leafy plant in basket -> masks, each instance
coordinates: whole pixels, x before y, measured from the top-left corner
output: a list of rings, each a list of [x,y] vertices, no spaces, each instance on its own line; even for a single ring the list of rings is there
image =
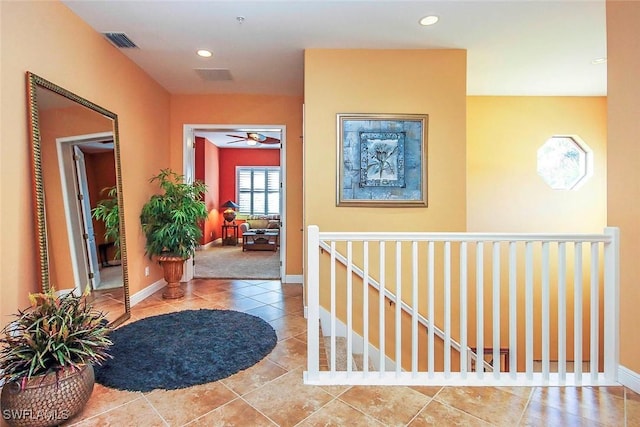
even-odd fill
[[[11,425],[45,426],[59,424],[61,420],[45,414],[37,419],[29,418],[25,414],[40,414],[55,407],[60,417],[71,417],[82,409],[93,390],[94,380],[93,364],[99,364],[109,358],[108,350],[112,343],[108,336],[111,330],[103,313],[94,309],[87,300],[89,288],[81,297],[70,293],[58,297],[52,288],[44,293],[30,294],[31,307],[16,314],[15,319],[4,327],[0,339],[0,367],[5,384],[0,398],[5,421]],[[22,414],[22,417],[12,418],[11,414]]]
[[[143,232],[146,238],[145,250],[150,259],[154,257],[162,264],[167,286],[163,294],[163,298],[179,298],[184,295],[178,283],[183,271],[184,261],[194,255],[202,234],[199,223],[207,217],[207,210],[202,198],[207,189],[205,184],[199,181],[192,183],[185,182],[184,176],[169,169],[162,169],[159,174],[151,178],[149,182],[157,182],[164,193],[152,195],[142,208],[140,219]]]

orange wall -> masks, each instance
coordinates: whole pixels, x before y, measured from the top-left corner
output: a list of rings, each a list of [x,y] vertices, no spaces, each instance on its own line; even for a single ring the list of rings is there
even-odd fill
[[[170,150],[172,168],[182,171],[183,128],[185,124],[245,124],[286,125],[286,203],[287,215],[286,224],[287,230],[286,275],[302,275],[302,118],[302,109],[303,101],[301,97],[289,96],[236,94],[213,94],[209,95],[171,95],[171,110],[170,129],[171,145]]]
[[[310,49],[305,51],[305,164],[304,179],[308,186],[305,196],[305,225],[318,224],[321,230],[340,231],[382,230],[387,231],[463,231],[466,225],[465,186],[466,70],[466,50],[338,50]],[[336,207],[336,151],[336,113],[408,113],[429,114],[427,160],[428,207],[380,208],[358,207]]]
[[[307,190],[304,195],[304,225],[318,225],[322,231],[464,231],[466,226],[465,130],[466,126],[466,50],[339,50],[311,49],[305,51],[305,127],[304,178]],[[337,113],[391,113],[428,114],[427,165],[428,207],[336,207],[337,172]],[[403,281],[401,295],[410,295],[410,281]],[[320,284],[326,284],[327,265],[322,263]],[[402,271],[411,271],[410,258],[404,257]],[[393,269],[386,269],[388,283],[394,283]],[[377,324],[372,316],[371,336],[377,336]],[[344,309],[345,298],[338,298],[338,313]],[[360,303],[361,293],[354,292],[355,305]],[[390,331],[393,315],[384,318]],[[377,271],[376,262],[371,262],[371,271]],[[328,308],[328,302],[323,299],[320,304]],[[354,311],[353,317],[358,318],[360,314]]]
[[[524,232],[601,232],[606,225],[606,172],[607,168],[606,97],[469,97],[467,103],[467,231]],[[593,150],[594,164],[594,174],[579,189],[567,191],[553,190],[538,175],[536,169],[537,151],[551,135],[578,135]]]
[[[214,240],[219,237],[219,223],[220,225],[219,202],[219,150],[215,145],[210,143],[204,137],[195,137],[196,150],[195,159],[195,178],[203,182],[207,185],[207,191],[205,195],[205,203],[209,214],[207,220],[203,222],[202,227],[203,235],[201,240],[201,244],[206,244]]]
[[[620,227],[621,244],[620,279],[620,334],[621,340],[620,363],[635,372],[637,385],[637,378],[640,374],[640,341],[637,328],[640,317],[638,309],[640,298],[640,264],[637,257],[640,252],[640,145],[637,138],[640,133],[640,81],[637,74],[640,69],[640,26],[640,2],[607,1],[608,101],[608,221],[610,225]],[[636,386],[635,391],[640,392]]]
[[[143,203],[154,190],[147,180],[160,169],[169,165],[169,94],[118,50],[58,1],[38,2],[11,2],[1,1],[0,6],[0,37],[2,41],[0,88],[2,95],[0,103],[0,167],[3,178],[0,182],[0,199],[3,207],[0,219],[0,229],[3,235],[0,243],[0,320],[28,304],[27,293],[38,290],[39,276],[39,263],[36,256],[36,241],[31,193],[32,188],[27,120],[25,72],[31,71],[105,108],[118,114],[123,177],[126,231],[131,292],[135,292],[162,278],[161,269],[155,266],[150,277],[144,277],[144,266],[150,263],[144,256],[144,242],[139,226],[139,213]]]

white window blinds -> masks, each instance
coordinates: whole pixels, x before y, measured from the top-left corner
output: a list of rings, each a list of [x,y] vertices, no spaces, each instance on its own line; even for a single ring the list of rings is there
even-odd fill
[[[236,171],[237,193],[237,203],[240,205],[239,212],[243,214],[257,215],[274,214],[280,214],[280,167],[237,167]]]

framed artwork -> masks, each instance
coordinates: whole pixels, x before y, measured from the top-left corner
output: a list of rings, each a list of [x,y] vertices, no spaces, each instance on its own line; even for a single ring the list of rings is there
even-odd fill
[[[337,206],[427,206],[427,141],[428,115],[408,114],[337,114],[338,142],[337,187]]]

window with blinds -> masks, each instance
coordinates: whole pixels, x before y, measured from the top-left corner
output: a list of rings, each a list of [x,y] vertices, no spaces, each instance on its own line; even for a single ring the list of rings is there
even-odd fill
[[[267,215],[280,213],[280,167],[236,167],[236,174],[237,202],[240,206],[238,212],[242,214],[253,215]]]

